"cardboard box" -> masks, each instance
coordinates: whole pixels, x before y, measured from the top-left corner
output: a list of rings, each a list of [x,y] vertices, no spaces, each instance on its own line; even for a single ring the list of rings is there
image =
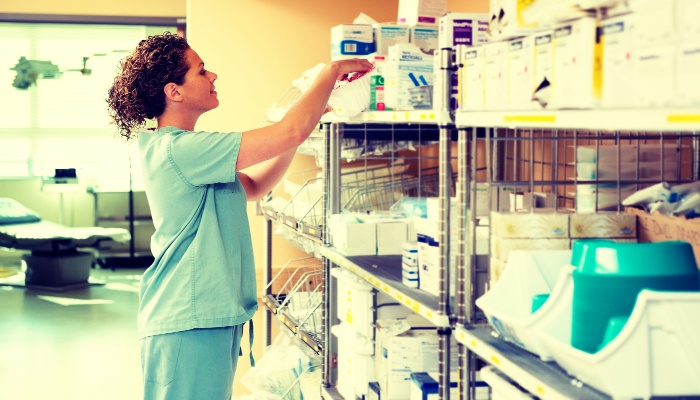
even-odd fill
[[[570,248],[570,238],[564,238],[501,238],[497,236],[491,236],[491,257],[501,260],[507,260],[511,251],[516,250],[565,250]]]
[[[350,329],[346,325],[342,324],[331,327],[331,331],[338,341],[337,364],[337,380],[336,387],[339,393],[346,399],[362,398],[369,394],[369,383],[375,380],[375,364],[372,355],[374,351],[371,340],[358,336]]]
[[[393,255],[402,254],[403,249],[403,245],[406,241],[408,237],[408,222],[403,220],[378,220],[376,225],[377,231],[377,255]]]
[[[420,48],[424,52],[431,54],[436,50],[439,49],[439,28],[433,27],[416,26],[410,28],[410,42]]]
[[[632,13],[628,14],[633,21],[635,27],[634,34],[637,47],[640,48],[663,46],[667,45],[676,41],[684,27],[682,11],[678,7],[677,0],[635,0],[628,3]],[[685,18],[692,18],[695,25],[697,25],[697,12],[700,12],[700,7],[693,10],[687,10],[696,12],[696,14],[690,14]],[[697,0],[692,0],[687,3],[693,3],[698,4]]]
[[[534,35],[522,38],[514,39],[508,42],[507,54],[508,60],[508,79],[507,108],[511,110],[523,110],[539,108],[539,105],[531,100],[535,88],[534,67],[535,56],[534,43]]]
[[[486,75],[485,82],[485,88],[484,109],[500,111],[507,109],[508,75],[508,71],[507,42],[497,42],[484,45],[485,50],[485,71]]]
[[[534,37],[533,86],[531,93],[533,97],[531,100],[535,108],[542,108],[546,106],[551,96],[551,85],[553,77],[554,56],[553,37],[553,30],[537,33]],[[533,100],[536,91],[537,97],[541,99],[542,103]]]
[[[570,225],[569,230],[571,238],[622,238],[637,239],[637,221],[636,216],[622,213],[610,213],[578,214],[570,214]]]
[[[412,43],[398,43],[393,45],[389,46],[387,56],[387,61],[408,61],[429,62],[433,62],[434,56],[432,51],[428,52],[424,51],[423,49]]]
[[[601,106],[609,108],[639,107],[639,102],[638,92],[646,90],[646,82],[636,80],[635,63],[636,59],[635,30],[634,23],[631,15],[624,15],[618,17],[602,21],[600,40],[602,48],[602,57],[603,61],[602,72],[602,91]]]
[[[531,21],[527,21],[523,16],[523,12],[529,7],[536,5],[536,1],[502,0],[490,0],[489,5],[489,16],[494,19],[491,31],[491,40],[495,41],[524,36],[546,29],[547,25],[543,23],[537,22],[531,17]]]
[[[599,44],[597,40],[597,19],[587,17],[578,19],[559,26],[554,29],[554,65],[552,85],[552,99],[548,108],[554,109],[571,108],[594,108],[600,105],[601,91],[602,87],[601,68],[602,63]]]
[[[360,222],[346,221],[339,215],[332,215],[329,219],[329,232],[331,232],[330,239],[331,243],[335,249],[346,256],[361,255],[376,255],[377,243],[377,235],[376,223],[368,222]]]
[[[444,15],[447,10],[447,0],[399,0],[397,21],[401,24],[414,25],[437,25],[441,16]]]
[[[680,217],[673,217],[657,214],[650,214],[642,210],[628,206],[625,210],[628,214],[637,215],[638,231],[638,242],[653,242],[678,240],[690,243],[693,249],[696,260],[700,269],[700,219],[687,219]]]
[[[439,48],[454,47],[458,45],[475,46],[487,43],[488,39],[486,32],[488,25],[488,14],[460,13],[454,13],[450,12],[441,17],[439,21]]]
[[[676,61],[676,45],[660,45],[652,47],[637,48],[635,62],[635,78],[637,82],[643,82],[643,86],[637,92],[639,96],[638,101],[639,107],[667,107],[672,105],[675,100],[677,91],[675,79]]]
[[[409,26],[385,23],[373,25],[374,32],[375,48],[376,53],[380,55],[387,55],[388,53],[389,47],[401,43],[409,43],[410,39],[410,31]]]
[[[484,109],[485,85],[485,55],[483,46],[475,47],[460,46],[458,49],[458,58],[459,62],[462,66],[459,71],[460,75],[459,82],[459,108],[463,111],[481,111]]]
[[[492,212],[490,218],[492,235],[502,238],[569,238],[569,213],[556,213],[549,211],[536,212],[510,213]]]
[[[381,396],[382,400],[401,399],[408,399],[410,395],[411,383],[410,373],[414,371],[438,372],[438,353],[439,345],[436,331],[428,321],[418,322],[412,320],[377,320],[375,363],[375,373],[381,389]],[[452,335],[452,341],[450,345],[452,368],[457,368],[458,356],[457,344]]]
[[[700,105],[700,41],[696,40],[686,41],[679,44],[676,50],[676,81],[677,95],[674,104],[681,107],[690,106],[696,106]]]
[[[523,193],[518,192],[510,193],[510,212],[523,211],[527,211],[532,208],[537,209],[555,209],[557,197],[554,193],[527,192]]]
[[[369,55],[375,51],[373,32],[373,25],[363,24],[341,24],[331,28],[331,60],[337,60],[349,56]]]
[[[420,86],[433,86],[433,60],[429,62],[405,61],[386,61],[384,64],[385,90],[385,102],[387,110],[414,110],[413,106],[410,101],[411,97],[408,88]]]

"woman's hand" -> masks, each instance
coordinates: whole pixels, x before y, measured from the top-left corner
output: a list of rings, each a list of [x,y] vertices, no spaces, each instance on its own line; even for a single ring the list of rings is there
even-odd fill
[[[374,68],[374,64],[367,60],[363,59],[359,59],[354,59],[340,60],[332,62],[337,65],[338,76],[337,80],[342,81],[351,81],[359,77]]]

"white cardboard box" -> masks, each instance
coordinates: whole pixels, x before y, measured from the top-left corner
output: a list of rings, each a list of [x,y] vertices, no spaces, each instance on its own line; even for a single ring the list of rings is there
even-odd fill
[[[437,25],[440,17],[447,11],[447,0],[399,0],[397,21],[402,24],[413,25]]]
[[[632,16],[628,14],[602,21],[602,34],[600,38],[602,45],[603,60],[602,81],[602,91],[601,106],[608,108],[626,108],[639,106],[639,99],[638,92],[646,90],[646,82],[638,82],[636,78],[635,63],[636,58],[635,29]]]
[[[410,102],[409,88],[422,85],[429,86],[433,86],[433,61],[428,62],[404,61],[386,61],[384,64],[385,90],[385,102],[387,109],[394,110],[413,110],[413,106]]]
[[[507,42],[497,42],[484,45],[486,69],[485,89],[484,110],[505,110],[507,107],[507,93],[508,89],[507,84],[508,81],[507,76]]]
[[[408,222],[403,220],[382,220],[377,222],[376,226],[377,230],[377,255],[391,255],[402,254],[403,250],[403,245],[406,241],[408,237]]]
[[[395,320],[377,320],[375,363],[375,373],[381,389],[381,400],[407,399],[410,395],[411,383],[411,371],[438,372],[438,336],[435,329],[414,329],[407,330],[396,329],[397,325],[405,324]],[[452,366],[456,369],[458,360],[457,342],[453,339],[450,346]]]
[[[410,43],[410,31],[409,26],[385,23],[380,23],[373,26],[374,31],[375,49],[376,53],[380,55],[387,55],[390,46],[402,43]]]
[[[349,256],[358,255],[375,255],[377,246],[376,223],[370,222],[350,222],[345,220],[339,215],[334,215],[329,218],[329,229],[331,242],[334,248],[342,254]]]
[[[677,64],[676,71],[676,85],[678,92],[676,101],[676,105],[683,107],[700,105],[700,40],[694,40],[680,43],[677,48],[676,59]]]
[[[534,66],[535,59],[534,40],[534,36],[529,36],[521,38],[514,39],[508,42],[507,55],[508,59],[507,108],[511,110],[522,110],[538,108],[537,103],[531,101],[535,87]]]
[[[596,38],[597,22],[595,18],[588,17],[579,19],[557,26],[554,30],[554,68],[552,86],[552,98],[549,108],[559,109],[566,108],[594,108],[600,105],[601,87],[602,82],[601,77],[600,62],[596,53]]]
[[[460,69],[459,98],[460,98],[459,105],[460,110],[467,111],[480,111],[484,110],[485,98],[485,55],[483,46],[475,47],[460,46],[459,51],[460,56],[459,59],[462,66]]]
[[[398,43],[393,45],[389,46],[387,56],[387,61],[405,61],[432,62],[434,57],[433,52],[426,52],[415,44],[411,43]]]
[[[536,102],[532,97],[531,100],[536,108],[542,108],[547,105],[548,101],[547,99],[551,98],[551,86],[554,62],[553,31],[547,30],[534,35],[534,39],[533,84],[532,96],[537,91],[537,96],[547,100],[542,104]]]
[[[435,50],[439,49],[439,30],[437,27],[419,26],[410,27],[410,42],[419,47],[423,51],[427,53],[432,54]]]

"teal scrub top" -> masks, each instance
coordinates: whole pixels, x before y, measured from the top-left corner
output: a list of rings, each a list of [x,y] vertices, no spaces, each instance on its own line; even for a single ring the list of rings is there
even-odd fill
[[[141,132],[138,141],[144,185],[156,230],[151,239],[151,248],[155,261],[143,274],[140,286],[138,320],[139,337],[144,337],[199,328],[210,328],[239,325],[250,320],[257,309],[255,268],[250,231],[246,208],[247,202],[245,190],[238,179],[235,167],[242,137],[242,133],[194,132],[172,127],[165,127],[154,132]]]

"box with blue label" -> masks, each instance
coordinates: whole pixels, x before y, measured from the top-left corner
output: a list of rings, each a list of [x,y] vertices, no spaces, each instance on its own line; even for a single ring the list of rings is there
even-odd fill
[[[419,317],[413,316],[405,320],[377,320],[375,360],[375,373],[381,389],[381,398],[385,400],[398,399],[404,400],[409,398],[411,389],[411,372],[437,372],[439,347],[437,332],[430,322]],[[458,348],[456,342],[453,337],[450,345],[452,368],[456,369],[458,360]]]
[[[345,58],[372,54],[375,50],[375,46],[374,42],[373,29],[372,25],[364,24],[343,24],[331,27],[331,59],[334,60]]]
[[[410,400],[435,400],[439,399],[439,388],[438,377],[436,373],[418,372],[412,372],[411,377],[412,385],[410,395]],[[485,400],[489,399],[489,388],[485,382],[479,378],[479,372],[476,372],[477,378],[475,384],[475,388],[476,400]],[[450,381],[450,398],[459,399],[459,388],[457,380],[458,378],[457,374],[452,374]]]
[[[409,89],[413,87],[428,86],[433,86],[433,62],[403,61],[388,61],[384,64],[385,90],[385,100],[386,108],[392,110],[413,110],[414,106],[411,102],[411,97]]]

